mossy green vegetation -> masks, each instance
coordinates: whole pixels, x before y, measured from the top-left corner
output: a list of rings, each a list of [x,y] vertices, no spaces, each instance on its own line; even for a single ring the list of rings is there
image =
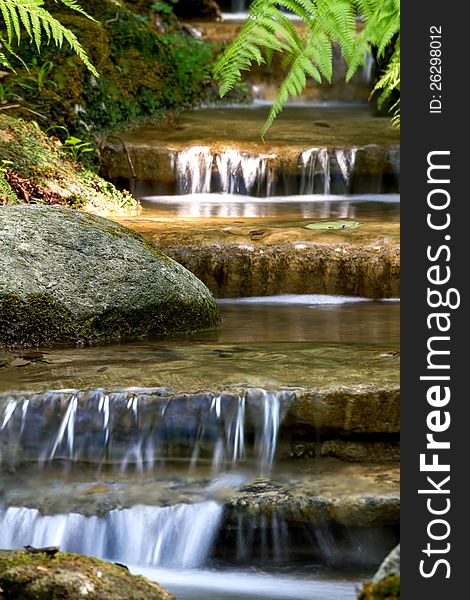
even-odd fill
[[[17,71],[2,79],[3,97],[14,106],[8,112],[13,115],[36,119],[41,127],[65,126],[70,133],[84,140],[90,140],[100,134],[162,117],[166,111],[172,111],[201,102],[211,90],[210,73],[217,49],[212,44],[196,39],[181,26],[173,14],[152,10],[151,3],[105,0],[98,3],[88,3],[87,8],[95,21],[52,2],[45,3],[63,25],[78,36],[100,77],[93,75],[73,52],[65,47],[43,46],[39,55],[36,47],[24,41],[17,50],[27,67],[20,63],[14,64]]]
[[[98,600],[124,600],[130,598],[137,600],[174,600],[173,596],[156,584],[140,576],[131,575],[127,568],[94,558],[60,552],[50,556],[42,552],[26,552],[22,550],[0,552],[0,578],[1,598],[7,600],[42,600],[46,598],[60,598],[64,600],[77,600],[86,596]]]
[[[400,596],[400,575],[391,575],[378,582],[374,582],[370,581],[365,583],[358,597],[358,600],[399,600]]]
[[[32,294],[25,300],[14,294],[0,294],[0,344],[6,347],[20,347],[41,346],[47,343],[62,342],[73,342],[79,339],[89,339],[90,332],[74,323],[66,310],[46,294]]]
[[[0,112],[0,204],[28,203],[55,204],[94,211],[92,212],[123,214],[137,211],[139,207],[138,203],[128,192],[120,192],[111,184],[72,160],[66,152],[59,140],[50,138],[43,133],[35,123],[13,118]]]

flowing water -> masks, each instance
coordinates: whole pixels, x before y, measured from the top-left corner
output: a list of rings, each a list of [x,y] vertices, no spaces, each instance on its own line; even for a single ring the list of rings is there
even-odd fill
[[[169,340],[145,340],[95,348],[45,348],[17,365],[3,367],[0,388],[0,463],[5,483],[0,483],[0,548],[59,545],[65,551],[84,553],[123,563],[167,587],[180,600],[353,600],[359,587],[397,540],[398,478],[396,461],[397,433],[389,408],[397,399],[399,342],[399,302],[394,298],[372,301],[362,297],[304,293],[219,299],[222,329]],[[310,239],[304,225],[317,220],[355,219],[367,232],[356,242],[396,238],[399,224],[399,136],[367,107],[344,105],[287,107],[265,143],[258,138],[268,107],[258,105],[248,108],[210,108],[183,114],[177,126],[164,130],[149,125],[126,134],[119,149],[112,149],[108,175],[128,184],[142,200],[142,214],[126,223],[170,248],[187,236],[224,243],[226,235],[245,248],[244,235],[266,236],[257,248],[264,253],[274,235],[301,250]],[[371,398],[380,398],[380,411],[363,416],[362,429],[354,423],[354,413]],[[334,452],[350,443],[356,462],[341,461]],[[381,453],[381,461],[361,463],[364,452]],[[246,3],[232,1],[231,11],[246,11]],[[332,408],[335,401],[346,405],[340,417]],[[126,174],[130,161],[135,177]]]
[[[63,550],[84,553],[131,565],[132,570],[150,576],[176,593],[178,599],[253,600],[257,598],[354,598],[356,585],[378,555],[396,541],[395,534],[353,530],[340,534],[326,527],[296,526],[282,509],[271,514],[234,515],[233,539],[227,540],[225,502],[240,489],[248,489],[263,477],[271,477],[304,496],[305,475],[280,459],[277,448],[284,416],[295,398],[295,390],[247,388],[240,392],[176,394],[166,387],[147,389],[29,392],[5,392],[0,395],[0,439],[4,464],[13,464],[16,457],[24,467],[11,475],[0,514],[0,547],[59,545]],[[218,341],[201,339],[162,342],[144,343],[99,349],[47,350],[48,363],[15,373],[23,390],[32,385],[42,389],[63,379],[63,367],[71,364],[82,375],[89,367],[95,375],[106,364],[110,371],[131,366],[134,383],[136,366],[149,359],[149,377],[172,364],[187,367],[179,386],[187,391],[199,355],[222,354],[217,360],[235,365],[249,356],[249,373],[254,374],[253,364],[286,366],[286,355],[305,352],[303,369],[326,360],[325,371],[331,370],[328,354],[342,365],[346,379],[358,368],[353,363],[347,371],[347,357],[355,362],[359,342],[363,339],[361,365],[368,351],[374,364],[386,345],[397,347],[399,303],[326,296],[269,297],[220,301],[224,324]],[[327,570],[341,556],[342,565],[355,564],[353,573]],[[218,369],[212,364],[203,379],[217,388]],[[338,474],[337,479],[349,482],[342,493],[336,483],[335,494],[351,493],[354,477]],[[255,337],[266,341],[274,340],[261,351],[246,346]],[[329,488],[332,470],[317,475],[317,484]],[[391,361],[385,357],[376,377],[385,377],[383,368]],[[242,569],[257,564],[256,570],[234,571],[235,565]],[[330,344],[338,334],[343,343]],[[113,375],[116,381],[123,381],[122,375]],[[359,325],[367,321],[366,333]],[[312,348],[319,352],[316,360]]]
[[[149,125],[124,134],[119,144],[108,144],[105,153],[105,168],[108,176],[130,187],[137,196],[171,194],[197,194],[214,192],[262,197],[315,194],[349,194],[394,193],[398,192],[399,160],[399,137],[386,118],[374,116],[369,108],[359,104],[355,106],[289,106],[284,109],[282,119],[275,122],[264,144],[260,139],[260,130],[267,116],[268,107],[261,105],[239,108],[207,108],[181,114],[177,127],[168,130]],[[129,171],[129,159],[132,165],[134,178],[122,179],[123,172]]]

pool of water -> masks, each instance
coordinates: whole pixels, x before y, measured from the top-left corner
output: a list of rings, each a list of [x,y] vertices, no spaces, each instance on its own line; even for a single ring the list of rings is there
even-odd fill
[[[365,219],[375,221],[398,222],[400,213],[399,194],[379,194],[340,196],[323,196],[319,194],[299,196],[274,196],[267,198],[248,197],[217,193],[168,196],[146,196],[144,183],[137,192],[143,207],[142,219],[163,218],[222,218],[227,219],[248,218],[287,221],[301,219]]]
[[[225,343],[238,342],[281,342],[285,341],[299,342],[375,343],[395,345],[399,344],[399,330],[400,308],[399,302],[380,301],[375,302],[357,298],[347,298],[328,296],[288,296],[239,299],[227,299],[219,301],[223,320],[223,325],[218,340]]]
[[[215,108],[204,108],[182,113],[176,125],[168,129],[147,125],[126,133],[123,139],[127,142],[138,145],[153,145],[160,146],[165,143],[176,147],[180,144],[205,140],[228,142],[233,146],[249,142],[261,151],[269,151],[272,146],[288,145],[292,147],[299,146],[308,148],[314,146],[359,146],[372,143],[399,144],[399,132],[391,126],[389,116],[377,117],[369,105],[317,106],[288,106],[283,109],[282,118],[277,119],[264,142],[260,139],[260,131],[268,115],[270,106],[254,104],[247,107]]]
[[[0,391],[111,387],[135,387],[137,380],[140,387],[167,387],[174,391],[207,390],[240,384],[267,387],[291,386],[310,387],[339,384],[350,385],[361,383],[398,383],[399,317],[399,301],[373,301],[357,298],[326,296],[288,295],[245,299],[228,299],[219,303],[222,316],[221,329],[172,340],[158,339],[87,348],[47,348],[32,357],[29,363],[3,368]]]
[[[145,569],[130,566],[131,572],[144,575],[150,579],[160,583],[176,596],[177,600],[253,600],[355,600],[361,579],[358,575],[349,578],[309,574],[286,575],[250,570],[239,571],[233,570],[191,570]]]

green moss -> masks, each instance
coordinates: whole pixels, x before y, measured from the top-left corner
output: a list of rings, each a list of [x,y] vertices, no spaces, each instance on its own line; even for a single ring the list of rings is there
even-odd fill
[[[131,575],[128,570],[112,563],[89,557],[60,552],[51,557],[44,553],[31,553],[23,551],[0,551],[0,588],[3,596],[20,600],[43,600],[47,598],[65,598],[72,600],[83,597],[82,584],[93,587],[93,598],[101,600],[124,600],[130,598],[137,600],[175,600],[172,596],[157,585],[140,576]]]
[[[100,74],[99,80],[91,75],[76,56],[66,46],[58,49],[51,45],[43,47],[41,56],[37,54],[33,44],[23,43],[19,51],[29,70],[18,64],[16,76],[7,77],[6,85],[12,98],[19,96],[41,116],[37,120],[41,126],[55,125],[66,126],[71,133],[82,139],[91,139],[94,135],[162,117],[165,111],[187,106],[204,98],[213,59],[212,45],[195,39],[185,34],[174,17],[162,20],[158,14],[153,16],[148,4],[105,1],[91,4],[86,8],[98,22],[92,21],[56,3],[51,3],[50,8],[63,24],[76,34]],[[31,119],[31,114],[20,108],[18,114]],[[44,65],[48,65],[47,74],[43,77]],[[155,27],[155,18],[159,23],[160,30]],[[128,9],[140,10],[141,14]]]
[[[8,182],[0,167],[0,204],[9,204],[18,203],[19,201],[15,193]]]
[[[400,575],[392,575],[376,583],[372,582],[366,582],[358,597],[358,600],[398,600],[400,597]]]
[[[85,331],[73,323],[67,311],[45,294],[31,294],[27,299],[23,299],[14,294],[0,294],[0,346],[7,347],[24,347],[39,346],[53,342],[67,342],[76,341],[87,336]]]
[[[0,173],[0,202],[4,204],[23,202],[31,202],[49,204],[60,204],[74,208],[92,207],[105,211],[116,212],[124,208],[137,207],[139,203],[127,192],[120,192],[114,186],[91,171],[74,162],[64,151],[61,146],[48,137],[35,124],[0,114],[0,159],[6,166]]]

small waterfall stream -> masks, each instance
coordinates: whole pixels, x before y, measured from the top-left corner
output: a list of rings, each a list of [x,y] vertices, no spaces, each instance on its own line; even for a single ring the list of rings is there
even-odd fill
[[[198,194],[221,193],[260,197],[322,194],[326,195],[351,193],[354,188],[361,189],[361,171],[355,171],[358,152],[364,162],[371,150],[357,147],[328,149],[315,147],[304,150],[297,155],[286,157],[281,160],[276,154],[252,154],[231,147],[223,151],[215,151],[209,146],[193,146],[174,153],[172,160],[177,194]],[[384,172],[396,173],[399,168],[399,153],[397,148],[391,147],[382,158]],[[378,190],[373,190],[380,193],[382,184],[378,183]]]
[[[44,394],[28,394],[16,393],[0,396],[0,406],[3,410],[0,414],[0,444],[8,444],[11,439],[20,447],[23,460],[44,464],[59,459],[75,462],[86,461],[96,464],[105,463],[119,466],[121,473],[134,468],[137,472],[151,471],[158,465],[163,466],[167,460],[186,459],[194,467],[199,460],[210,461],[215,474],[224,468],[252,457],[261,470],[270,468],[274,459],[280,422],[286,406],[292,397],[292,393],[271,391],[253,388],[239,394],[224,392],[217,395],[208,393],[200,394],[170,395],[163,389],[108,392],[104,390],[81,391],[77,390],[50,391]],[[255,443],[247,443],[247,429]]]
[[[48,515],[41,515],[38,510],[21,507],[11,507],[0,511],[0,548],[19,548],[27,544],[37,547],[58,546],[65,552],[75,552],[129,564],[194,568],[203,566],[209,556],[220,525],[223,510],[221,505],[213,501],[191,504],[179,504],[168,507],[155,507],[138,505],[128,509],[112,510],[103,517],[94,516],[88,517],[75,513]]]
[[[50,391],[44,394],[26,393],[2,394],[0,400],[0,445],[6,453],[12,442],[23,463],[35,461],[41,466],[61,459],[72,465],[82,461],[97,465],[104,462],[118,465],[121,473],[150,471],[170,460],[184,459],[191,469],[203,458],[211,462],[213,475],[250,457],[262,472],[270,468],[275,456],[279,428],[285,407],[292,397],[292,393],[252,389],[240,394],[229,393],[171,396],[162,389],[148,390],[135,389],[112,392],[101,390],[82,391],[74,390]],[[109,510],[102,516],[76,513],[42,514],[38,509],[19,506],[0,507],[0,548],[15,548],[30,544],[37,547],[56,545],[64,551],[81,553],[130,564],[158,567],[198,568],[205,565],[212,552],[221,524],[224,506],[219,502],[208,500],[162,506],[135,505],[128,508]],[[221,480],[215,479],[207,485],[206,496],[215,495],[220,487],[232,486],[245,478],[228,479],[224,476]]]

